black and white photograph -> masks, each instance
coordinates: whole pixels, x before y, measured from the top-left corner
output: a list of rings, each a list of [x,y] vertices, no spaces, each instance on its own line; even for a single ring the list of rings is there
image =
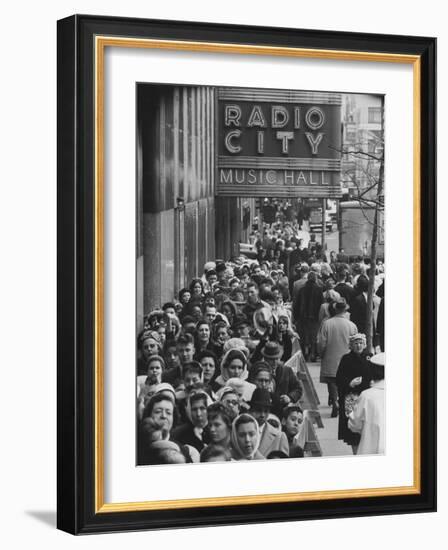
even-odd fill
[[[384,165],[385,147],[385,96],[379,94],[166,84],[136,82],[136,465],[149,465],[373,455],[385,455],[385,282],[386,264],[384,231],[386,184]]]

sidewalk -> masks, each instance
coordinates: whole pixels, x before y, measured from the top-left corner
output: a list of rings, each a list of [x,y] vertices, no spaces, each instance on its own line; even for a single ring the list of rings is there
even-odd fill
[[[338,425],[338,418],[331,418],[331,407],[328,406],[328,396],[327,385],[319,382],[320,366],[320,362],[308,363],[309,372],[313,380],[314,385],[320,401],[319,409],[324,426],[323,428],[315,427],[317,436],[322,449],[323,456],[329,456],[352,455],[352,450],[350,446],[337,439]]]

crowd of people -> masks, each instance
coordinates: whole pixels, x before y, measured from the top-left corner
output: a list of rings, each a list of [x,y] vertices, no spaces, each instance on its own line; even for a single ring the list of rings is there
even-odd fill
[[[165,303],[145,316],[143,329],[138,336],[137,383],[138,465],[301,457],[305,455],[301,436],[304,416],[301,404],[303,387],[293,359],[301,354],[307,361],[321,360],[320,380],[328,385],[328,403],[333,417],[339,416],[339,438],[352,447],[354,453],[382,453],[382,435],[372,436],[373,428],[366,426],[366,407],[381,409],[381,390],[384,386],[384,354],[374,352],[384,352],[384,264],[378,260],[375,270],[371,338],[371,349],[366,349],[367,292],[371,265],[362,257],[350,258],[341,251],[327,256],[313,236],[307,243],[296,224],[278,222],[264,228],[263,235],[254,234],[256,260],[243,257],[206,262],[202,276],[193,279],[187,287],[180,290],[174,301]]]

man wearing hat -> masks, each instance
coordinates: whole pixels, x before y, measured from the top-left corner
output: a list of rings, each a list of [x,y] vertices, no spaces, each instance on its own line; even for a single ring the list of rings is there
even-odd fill
[[[260,444],[258,450],[265,458],[273,451],[281,451],[289,457],[289,446],[286,434],[282,431],[280,427],[275,427],[269,423],[268,418],[271,409],[272,403],[270,392],[266,389],[256,388],[253,393],[250,403],[250,414],[256,419],[260,429],[261,435]]]
[[[317,341],[322,360],[321,361],[320,382],[327,383],[329,395],[329,401],[333,408],[331,416],[336,418],[339,412],[338,401],[338,394],[336,382],[336,374],[341,360],[344,355],[348,354],[350,350],[349,345],[350,337],[358,333],[356,325],[347,318],[346,313],[349,308],[345,299],[341,297],[333,303],[335,315],[322,323],[318,334]]]
[[[279,398],[280,402],[283,407],[291,403],[296,403],[301,397],[303,393],[303,389],[301,383],[295,374],[292,368],[281,363],[280,359],[283,353],[282,347],[276,341],[267,341],[261,351],[262,359],[270,366],[275,386],[274,394]]]

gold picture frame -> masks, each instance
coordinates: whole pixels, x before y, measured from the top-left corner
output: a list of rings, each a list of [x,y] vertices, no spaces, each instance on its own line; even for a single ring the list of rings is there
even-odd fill
[[[70,247],[59,259],[62,273],[71,273],[60,280],[59,294],[60,347],[70,338],[71,344],[59,356],[59,480],[58,527],[73,533],[93,532],[169,526],[220,524],[272,520],[330,517],[341,504],[347,507],[347,515],[382,513],[386,505],[391,512],[434,509],[435,443],[432,404],[428,402],[427,393],[434,397],[433,376],[434,362],[429,355],[429,368],[422,371],[422,349],[436,348],[427,327],[435,324],[434,315],[422,314],[422,289],[428,286],[427,275],[422,266],[423,241],[425,254],[430,253],[430,266],[436,262],[431,229],[435,188],[434,167],[435,138],[430,129],[434,123],[434,39],[381,37],[374,35],[347,36],[342,33],[264,29],[253,27],[237,28],[240,42],[230,41],[232,26],[211,26],[188,23],[172,25],[168,22],[74,16],[59,22],[59,78],[58,113],[61,124],[59,138],[59,231],[61,246]],[[414,284],[414,353],[413,374],[414,392],[413,445],[414,480],[411,486],[366,489],[270,494],[175,500],[105,503],[104,435],[104,139],[105,50],[110,47],[151,49],[180,51],[309,58],[316,59],[409,64],[413,71],[413,124]],[[86,337],[74,336],[75,317],[62,308],[69,296],[74,310],[83,309],[77,321],[88,316],[90,321],[82,331],[90,331]],[[88,149],[92,152],[83,168],[90,178],[81,180],[83,169],[74,169],[80,153]],[[84,258],[83,271],[74,273],[75,256]],[[61,411],[67,407],[67,394],[74,400],[69,416]],[[69,206],[72,196],[78,197],[76,214]],[[91,185],[90,189],[82,199],[77,193]],[[80,237],[74,246],[71,239],[76,230]],[[66,231],[67,217],[73,222],[71,231]],[[424,446],[422,442],[422,417],[425,421]],[[80,409],[87,413],[81,419],[75,416]],[[423,209],[422,194],[431,207]],[[212,29],[217,38],[211,42],[209,36]],[[423,159],[422,138],[427,145]],[[66,177],[67,170],[71,171],[69,184]],[[75,84],[84,84],[81,92]]]

